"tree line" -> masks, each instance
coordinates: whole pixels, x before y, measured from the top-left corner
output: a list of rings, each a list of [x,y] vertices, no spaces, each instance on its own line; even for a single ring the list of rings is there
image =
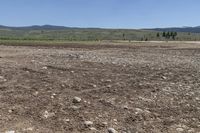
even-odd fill
[[[157,33],[157,37],[160,38],[160,36],[161,36],[166,39],[171,39],[176,40],[177,34],[178,36],[177,32],[164,32],[160,33]]]

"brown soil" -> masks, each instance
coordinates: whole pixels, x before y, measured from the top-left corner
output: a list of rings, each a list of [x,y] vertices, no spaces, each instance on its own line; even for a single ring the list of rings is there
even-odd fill
[[[113,128],[120,133],[195,133],[200,132],[200,48],[199,44],[162,43],[139,43],[128,45],[119,44],[101,45],[87,45],[69,44],[58,46],[0,46],[0,132],[13,131],[16,133],[80,133],[106,133],[108,128]],[[73,103],[73,97],[78,97],[82,99],[80,103]],[[90,121],[94,123],[89,128],[84,125],[84,121]]]

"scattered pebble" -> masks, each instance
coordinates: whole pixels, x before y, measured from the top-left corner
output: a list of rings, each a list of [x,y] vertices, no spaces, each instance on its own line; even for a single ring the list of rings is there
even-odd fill
[[[7,131],[4,133],[15,133],[15,131]]]
[[[128,109],[129,109],[127,105],[126,104],[123,108],[127,110]]]
[[[94,84],[93,87],[96,88],[98,86]]]
[[[117,131],[113,128],[108,128],[108,133],[117,133]]]
[[[93,122],[91,121],[85,121],[84,124],[86,127],[91,127],[93,124]]]
[[[107,88],[111,88],[112,86],[111,85],[107,85]]]
[[[8,112],[11,113],[14,111],[11,109],[9,109]]]
[[[34,128],[32,127],[30,127],[22,130],[26,131],[33,131]]]
[[[46,65],[45,67],[42,67],[42,69],[46,70],[47,69]]]
[[[65,119],[65,122],[70,122],[70,119]]]
[[[167,79],[167,77],[163,76],[162,75],[162,79]]]
[[[109,124],[106,122],[102,122],[103,125],[106,126]]]
[[[175,129],[179,132],[183,132],[185,130],[182,128],[177,128]]]
[[[52,117],[55,116],[55,113],[50,113],[47,111],[45,111],[43,116],[46,118]]]
[[[73,103],[80,103],[81,102],[81,98],[77,97],[74,97],[73,99]]]
[[[71,106],[70,108],[74,110],[75,111],[81,108],[77,106]]]
[[[88,128],[93,131],[97,131],[97,129],[93,127]]]

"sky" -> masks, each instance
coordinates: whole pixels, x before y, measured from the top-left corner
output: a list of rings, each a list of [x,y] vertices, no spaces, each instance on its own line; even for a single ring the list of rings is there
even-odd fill
[[[63,26],[74,27],[88,27],[111,28],[125,28],[138,29],[142,28],[171,27],[194,26],[200,26],[200,0],[0,0],[0,25],[15,26],[45,25],[46,24]]]

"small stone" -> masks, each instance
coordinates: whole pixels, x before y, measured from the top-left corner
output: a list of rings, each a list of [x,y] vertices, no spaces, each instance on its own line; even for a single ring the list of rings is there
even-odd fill
[[[111,85],[107,85],[107,88],[111,88],[112,86]]]
[[[117,119],[113,119],[114,122],[117,122]]]
[[[109,124],[106,122],[102,122],[103,125],[106,126]]]
[[[36,92],[35,91],[33,95],[36,96],[40,93],[37,91]]]
[[[93,131],[97,131],[97,129],[93,127],[88,128]]]
[[[73,103],[80,103],[81,102],[81,98],[77,97],[74,97],[73,99]]]
[[[117,131],[113,128],[108,128],[108,133],[117,133]]]
[[[65,122],[70,122],[70,119],[65,119]]]
[[[22,130],[26,131],[33,131],[34,128],[32,127],[30,127]]]
[[[75,111],[81,108],[77,106],[71,106],[70,108],[74,110]]]
[[[7,131],[4,133],[15,133],[15,131]]]
[[[96,86],[98,85],[93,85],[94,88],[98,87]]]
[[[105,81],[107,82],[111,82],[113,81],[109,79],[107,80]]]
[[[126,104],[123,108],[127,110],[128,108],[128,106]]]
[[[193,128],[191,129],[190,130],[189,128],[188,133],[194,133],[195,131]]]
[[[71,73],[74,73],[74,71],[71,71]]]
[[[9,109],[8,112],[11,113],[14,111],[11,109]]]
[[[185,130],[182,128],[177,128],[175,129],[179,132],[183,132]]]
[[[91,127],[93,124],[93,122],[91,121],[85,121],[84,124],[86,127]]]
[[[50,113],[47,111],[45,111],[43,116],[46,118],[52,117],[55,116],[55,113]]]
[[[47,69],[46,65],[45,67],[42,67],[42,69],[46,70]]]

